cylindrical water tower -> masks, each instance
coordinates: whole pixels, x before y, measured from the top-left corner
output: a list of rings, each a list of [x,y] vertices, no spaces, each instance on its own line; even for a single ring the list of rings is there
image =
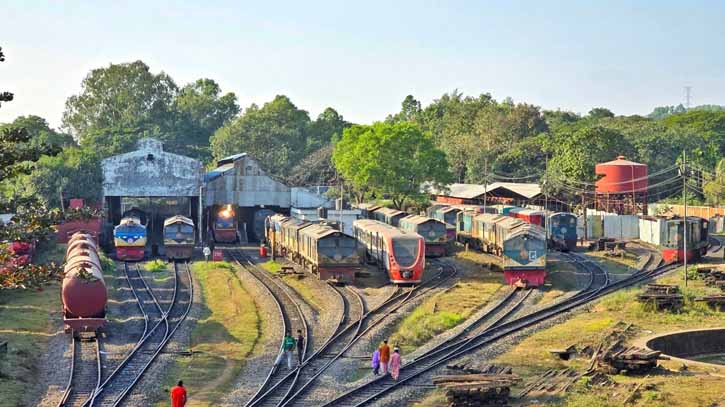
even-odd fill
[[[647,165],[626,160],[624,156],[618,156],[616,160],[595,165],[595,174],[603,176],[596,183],[596,209],[619,214],[629,214],[646,213],[648,180],[648,170]]]

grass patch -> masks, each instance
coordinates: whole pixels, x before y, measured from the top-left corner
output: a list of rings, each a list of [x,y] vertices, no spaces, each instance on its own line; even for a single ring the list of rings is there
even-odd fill
[[[426,300],[398,324],[394,332],[390,337],[389,344],[400,347],[403,354],[411,352],[438,334],[454,327],[464,321],[472,314],[486,304],[492,296],[502,285],[498,275],[496,281],[492,283],[490,275],[463,278],[451,288],[437,294]]]
[[[667,284],[679,284],[685,296],[684,308],[678,312],[663,311],[655,312],[646,304],[639,303],[635,298],[642,288],[632,288],[618,291],[591,305],[586,312],[581,312],[561,324],[536,332],[496,359],[494,363],[512,366],[515,373],[528,377],[541,374],[549,369],[571,367],[581,370],[589,363],[587,358],[578,358],[568,361],[562,361],[549,353],[549,349],[561,349],[571,345],[596,347],[615,325],[621,322],[631,324],[635,328],[627,332],[631,338],[683,329],[715,327],[722,326],[723,314],[693,300],[698,296],[713,289],[704,286],[703,281],[691,281],[688,288],[682,287],[682,268],[679,273],[660,278],[656,283]],[[655,389],[643,388],[635,405],[710,405],[725,392],[725,383],[702,376],[654,375],[646,379],[642,377],[612,376],[614,380],[623,386],[642,381],[652,384]],[[612,392],[628,395],[632,390],[628,387],[618,389],[580,386],[560,400],[552,400],[546,405],[601,406],[619,405],[622,398],[612,398]],[[716,390],[707,387],[715,384]]]
[[[639,260],[628,257],[611,257],[605,256],[603,251],[594,251],[590,252],[586,252],[584,255],[589,259],[603,267],[611,274],[619,275],[624,274],[631,274],[640,271],[635,268]]]
[[[47,351],[48,344],[54,332],[49,313],[60,312],[59,284],[53,282],[42,291],[28,290],[6,290],[0,291],[0,342],[8,341],[8,353],[0,358],[0,387],[2,394],[0,405],[7,406],[31,405],[30,400],[36,396],[35,385],[41,373],[41,368],[40,364]]]
[[[260,264],[262,268],[272,273],[278,273],[280,272],[282,268],[282,264],[276,261],[271,260]]]
[[[156,259],[146,263],[144,266],[144,269],[149,272],[155,273],[164,272],[168,271],[168,263],[160,259]]]
[[[306,274],[302,280],[296,275],[283,276],[283,280],[292,288],[302,297],[303,297],[308,304],[318,312],[324,309],[323,305],[325,300],[315,295],[308,285],[304,281],[302,281],[308,277]]]
[[[202,288],[205,301],[204,309],[191,334],[191,348],[194,353],[191,357],[178,359],[167,375],[164,388],[169,388],[182,379],[190,393],[190,400],[187,406],[214,406],[219,404],[219,400],[230,390],[245,360],[252,352],[262,333],[262,322],[253,299],[235,275],[235,268],[226,262],[200,262],[192,264],[192,273]],[[165,398],[156,402],[157,406],[167,406],[168,393]]]

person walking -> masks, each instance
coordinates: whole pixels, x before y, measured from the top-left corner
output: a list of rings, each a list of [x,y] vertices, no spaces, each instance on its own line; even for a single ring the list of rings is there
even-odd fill
[[[379,375],[380,359],[380,350],[376,349],[373,354],[372,357],[371,365],[373,372],[375,376]]]
[[[401,356],[399,352],[399,348],[395,347],[390,359],[390,373],[393,380],[397,381],[399,376],[401,363]]]
[[[183,385],[183,381],[178,381],[177,385],[172,388],[170,393],[171,403],[171,407],[185,407],[187,400],[187,391]]]
[[[278,356],[274,364],[276,368],[276,366],[280,364],[285,356],[287,360],[288,369],[292,371],[292,353],[295,347],[295,339],[291,336],[289,332],[286,332],[283,340],[282,347]]]
[[[303,357],[305,346],[305,340],[301,330],[298,329],[297,332],[296,346],[297,350],[298,358],[299,365],[301,366],[303,361]]]
[[[381,345],[379,349],[380,353],[380,361],[382,368],[382,373],[387,375],[388,371],[388,365],[390,358],[390,349],[388,345],[388,341],[384,340],[383,344]]]

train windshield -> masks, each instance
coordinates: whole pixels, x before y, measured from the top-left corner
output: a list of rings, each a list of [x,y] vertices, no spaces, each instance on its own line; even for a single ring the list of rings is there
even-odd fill
[[[165,237],[172,239],[177,238],[183,237],[187,237],[193,235],[194,231],[193,227],[189,225],[183,224],[174,224],[166,227],[164,230]]]
[[[115,228],[114,234],[121,235],[138,235],[140,236],[145,235],[145,227],[141,225],[135,224],[130,225],[120,225]]]
[[[426,241],[437,241],[446,234],[446,230],[445,225],[435,222],[428,222],[430,223],[425,223],[418,226],[417,233],[421,235]]]
[[[318,249],[321,255],[330,258],[334,258],[338,256],[343,259],[355,255],[357,241],[352,238],[348,238],[328,237],[318,242]]]
[[[413,264],[418,257],[419,241],[417,238],[395,238],[393,241],[393,245],[394,257],[399,264],[403,266],[409,266]]]
[[[447,224],[454,225],[456,224],[457,212],[453,211],[451,211],[444,214],[444,222]]]
[[[233,217],[227,218],[218,217],[215,223],[215,227],[218,229],[233,229],[234,227],[234,219]]]

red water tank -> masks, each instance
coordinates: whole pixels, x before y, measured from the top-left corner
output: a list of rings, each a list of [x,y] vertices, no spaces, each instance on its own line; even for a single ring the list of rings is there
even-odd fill
[[[260,245],[259,250],[259,256],[263,258],[266,257],[267,257],[267,247],[264,245]]]
[[[647,178],[648,170],[647,165],[626,160],[624,156],[618,156],[616,160],[595,165],[595,174],[604,176],[596,182],[596,192],[614,194],[638,192],[643,192],[647,190],[648,183]]]

